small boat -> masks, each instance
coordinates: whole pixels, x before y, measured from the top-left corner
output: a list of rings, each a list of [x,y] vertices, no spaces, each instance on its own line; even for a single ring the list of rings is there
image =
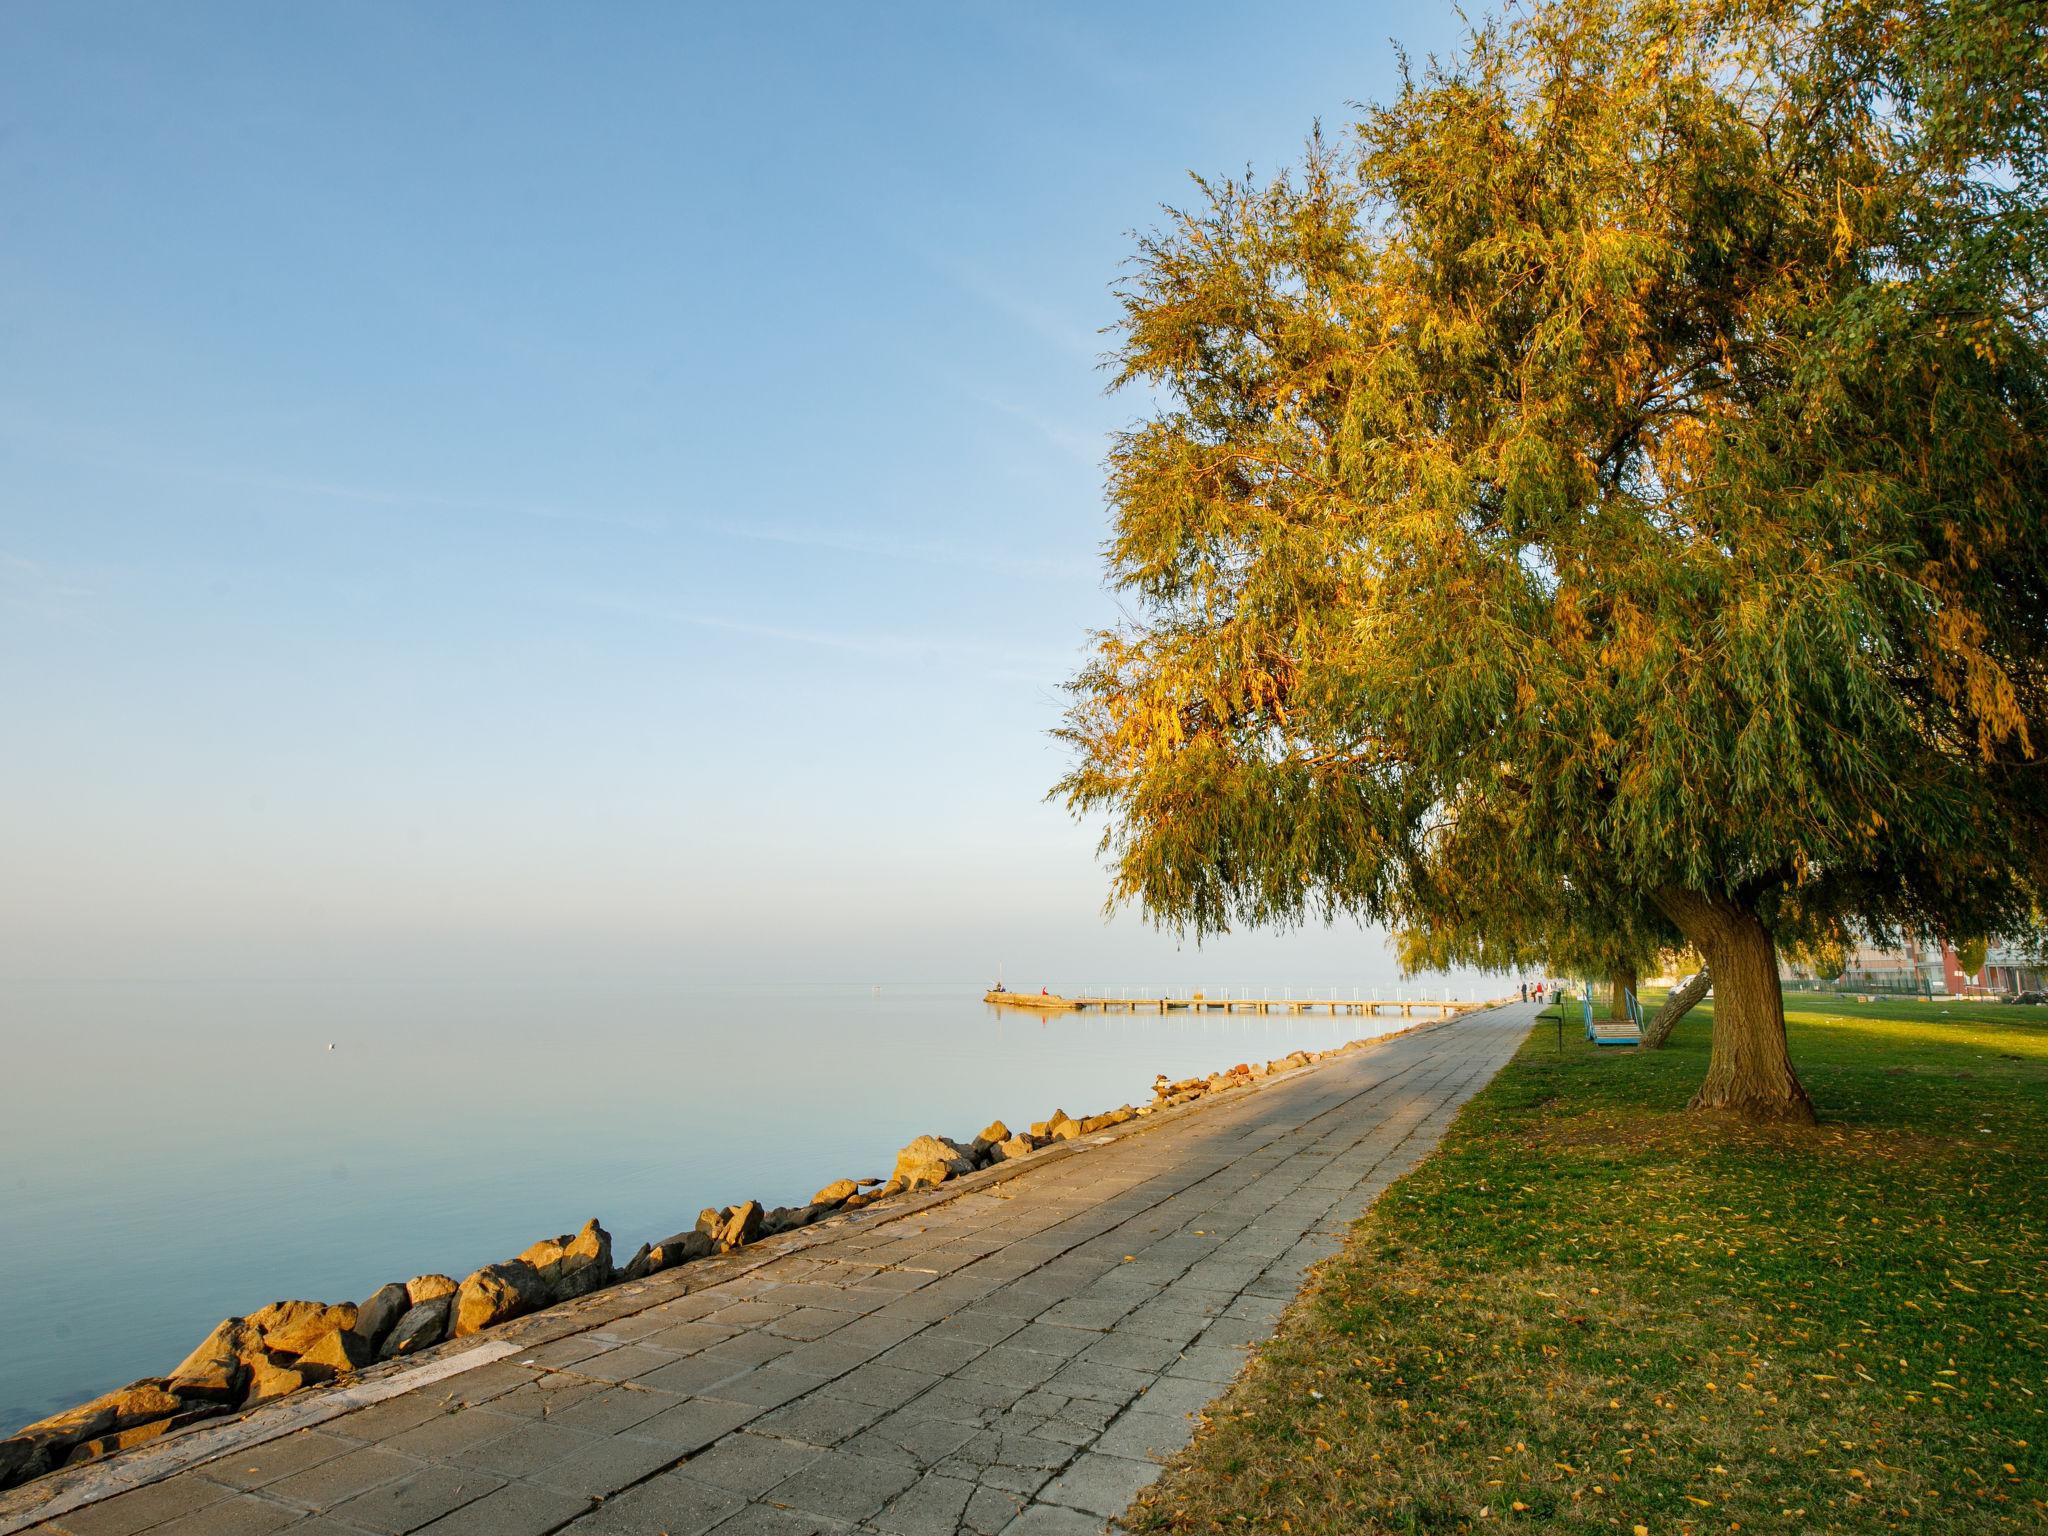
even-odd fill
[[[984,993],[984,1003],[1018,1008],[1051,1011],[1063,1011],[1081,1008],[1081,1004],[1061,996],[1044,992],[1034,994],[1010,991],[1000,986]]]

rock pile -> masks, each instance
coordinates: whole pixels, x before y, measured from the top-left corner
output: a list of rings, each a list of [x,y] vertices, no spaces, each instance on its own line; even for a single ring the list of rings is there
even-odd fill
[[[901,1150],[889,1180],[843,1178],[823,1187],[803,1206],[766,1209],[756,1200],[702,1211],[694,1228],[640,1248],[620,1268],[613,1267],[610,1235],[594,1218],[576,1233],[538,1241],[512,1260],[484,1266],[459,1282],[444,1274],[427,1274],[383,1286],[360,1304],[280,1300],[244,1317],[225,1318],[167,1377],[148,1378],[26,1427],[0,1443],[0,1488],[150,1440],[178,1428],[460,1338],[618,1282],[632,1281],[906,1193],[924,1189],[1165,1109],[1375,1043],[1363,1039],[1325,1052],[1297,1051],[1261,1065],[1242,1064],[1204,1078],[1156,1079],[1153,1104],[1076,1118],[1061,1110],[1017,1133],[998,1120],[967,1143],[936,1135],[920,1136]]]

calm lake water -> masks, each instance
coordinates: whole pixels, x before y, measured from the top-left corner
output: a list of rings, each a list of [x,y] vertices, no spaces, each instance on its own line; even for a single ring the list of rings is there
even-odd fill
[[[0,996],[0,1431],[174,1363],[220,1318],[279,1298],[360,1299],[384,1282],[434,1270],[458,1276],[597,1215],[613,1234],[616,1254],[692,1224],[700,1207],[748,1198],[791,1205],[838,1176],[887,1175],[897,1148],[922,1131],[969,1137],[995,1116],[1023,1124],[1062,1107],[1079,1114],[1146,1099],[1155,1072],[1183,1075],[1401,1027],[1401,1018],[1144,1015],[1036,1017],[981,1005],[978,986],[667,989],[5,984]]]

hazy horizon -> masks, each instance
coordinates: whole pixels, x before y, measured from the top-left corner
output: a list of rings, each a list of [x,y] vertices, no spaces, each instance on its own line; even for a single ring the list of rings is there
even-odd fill
[[[1277,32],[1228,7],[712,10],[23,3],[0,11],[1,165],[12,215],[0,237],[0,309],[11,358],[0,399],[0,703],[10,727],[0,766],[0,979],[524,975],[933,980],[1190,985],[1392,977],[1383,937],[1351,928],[1178,946],[1128,914],[1105,926],[1096,833],[1043,799],[1063,760],[1048,734],[1088,630],[1116,616],[1099,578],[1102,448],[1139,402],[1105,397],[1099,360],[1130,235],[1187,192],[1186,172],[1272,171],[1294,160],[1310,127],[1398,84],[1390,34],[1422,53],[1450,37],[1447,16],[1332,4]]]

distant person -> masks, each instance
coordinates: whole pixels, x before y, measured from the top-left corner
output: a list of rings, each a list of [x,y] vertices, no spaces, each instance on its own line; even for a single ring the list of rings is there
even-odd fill
[[[1529,1000],[1530,986],[1525,980],[1520,987],[1521,1000],[1525,1002]]]
[[[1544,993],[1545,987],[1543,981],[1540,980],[1535,983],[1535,1000],[1541,1005],[1544,999]]]

